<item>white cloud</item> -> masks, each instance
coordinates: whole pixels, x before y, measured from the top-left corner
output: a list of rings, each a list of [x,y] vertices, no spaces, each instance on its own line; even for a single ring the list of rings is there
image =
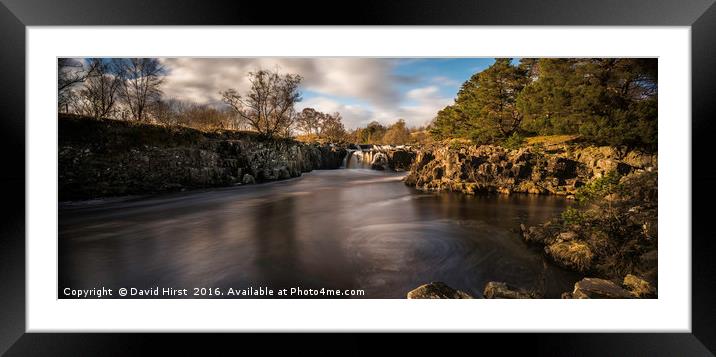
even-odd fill
[[[220,99],[218,92],[232,87],[244,92],[250,86],[247,77],[248,72],[264,69],[277,69],[282,72],[300,74],[303,78],[302,87],[307,90],[339,96],[360,98],[377,105],[385,105],[399,99],[399,93],[393,84],[395,79],[391,73],[395,61],[386,59],[336,58],[319,58],[315,59],[287,58],[167,58],[161,60],[171,70],[165,81],[165,96],[180,99],[185,99],[205,103],[215,102]]]
[[[459,86],[461,83],[459,81],[443,76],[436,76],[432,78],[431,77],[431,81],[436,84],[442,86]]]
[[[427,87],[417,88],[409,90],[406,94],[407,98],[415,100],[423,100],[435,98],[438,92],[438,87],[434,86],[429,86]]]
[[[310,107],[322,112],[329,113],[339,112],[342,116],[344,125],[348,130],[360,126],[364,126],[372,120],[376,116],[373,106],[348,105],[325,97],[315,97],[303,101],[298,104],[296,109],[301,110]]]
[[[371,104],[361,105],[348,105],[326,97],[318,97],[309,99],[299,103],[299,109],[310,107],[323,112],[341,112],[345,127],[349,129],[367,125],[370,121],[377,121],[385,125],[389,125],[402,118],[408,126],[422,126],[428,124],[434,117],[439,110],[452,103],[454,99],[439,96],[437,87],[431,86],[409,90],[404,96],[409,103],[401,102],[390,107],[376,106]]]
[[[407,92],[406,96],[414,104],[402,105],[399,111],[401,117],[406,119],[407,125],[418,126],[425,125],[433,119],[439,110],[443,109],[444,107],[453,103],[453,98],[439,96],[439,88],[435,86],[427,86],[429,87],[416,88]]]
[[[426,125],[439,110],[451,102],[452,98],[440,97],[438,86],[446,83],[447,78],[433,77],[431,81],[434,85],[413,89],[401,94],[398,84],[416,83],[419,78],[393,75],[393,67],[399,62],[391,59],[361,58],[166,58],[162,61],[170,72],[164,83],[164,97],[215,105],[221,101],[218,92],[232,87],[244,93],[250,86],[247,77],[248,72],[264,69],[278,69],[284,73],[296,73],[303,76],[302,88],[319,94],[319,96],[306,99],[297,106],[299,110],[309,106],[324,112],[340,112],[348,129],[363,126],[374,120],[388,125],[403,117],[410,126]]]

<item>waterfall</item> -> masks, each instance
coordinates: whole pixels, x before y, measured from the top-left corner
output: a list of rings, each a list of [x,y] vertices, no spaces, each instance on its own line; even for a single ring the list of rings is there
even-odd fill
[[[345,158],[343,163],[342,168],[349,169],[353,166],[354,166],[353,161],[355,160],[355,156],[356,150],[348,150],[348,152]]]
[[[374,154],[372,147],[372,145],[350,145],[356,149],[349,149],[342,165],[343,168],[348,169],[370,169]]]
[[[347,150],[348,152],[342,164],[342,168],[349,169],[374,169],[381,170],[388,167],[388,156],[387,152],[394,147],[386,145],[380,146],[381,145],[363,144],[360,145],[354,144],[349,145]]]

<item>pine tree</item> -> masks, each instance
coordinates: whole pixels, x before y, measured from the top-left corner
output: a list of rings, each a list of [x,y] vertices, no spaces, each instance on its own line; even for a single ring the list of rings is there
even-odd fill
[[[512,65],[512,58],[501,58],[484,71],[477,73],[464,83],[459,91],[454,105],[439,112],[433,127],[433,132],[445,134],[449,131],[454,131],[458,136],[467,137],[479,143],[489,143],[499,139],[508,137],[518,129],[522,120],[522,116],[517,107],[517,97],[529,80],[527,69]]]
[[[630,59],[609,58],[605,59],[541,59],[538,64],[539,70],[537,79],[525,87],[518,100],[518,107],[525,117],[522,128],[539,134],[581,134],[584,139],[599,144],[636,146],[654,148],[656,144],[657,109],[656,104],[657,85],[656,78],[656,61],[652,59]]]
[[[430,129],[431,135],[439,139],[459,137],[471,139],[478,143],[500,143],[515,134],[579,134],[585,140],[599,145],[627,146],[655,149],[657,145],[657,61],[652,59],[609,58],[595,59],[536,59],[524,58],[517,67],[508,59],[497,59],[495,63],[484,71],[475,74],[462,85],[453,104],[439,111]]]

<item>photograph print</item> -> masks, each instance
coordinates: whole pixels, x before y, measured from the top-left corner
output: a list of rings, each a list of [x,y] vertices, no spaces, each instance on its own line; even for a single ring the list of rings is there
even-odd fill
[[[625,299],[658,297],[657,162],[657,58],[374,58],[344,57],[168,58],[57,58],[58,165],[58,299],[346,299]]]

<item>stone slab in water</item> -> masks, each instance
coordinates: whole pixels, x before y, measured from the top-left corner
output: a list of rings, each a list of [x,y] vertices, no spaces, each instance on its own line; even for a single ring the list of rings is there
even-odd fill
[[[450,287],[444,283],[440,282],[433,282],[421,286],[407,293],[407,299],[472,299],[472,296],[462,291]]]

